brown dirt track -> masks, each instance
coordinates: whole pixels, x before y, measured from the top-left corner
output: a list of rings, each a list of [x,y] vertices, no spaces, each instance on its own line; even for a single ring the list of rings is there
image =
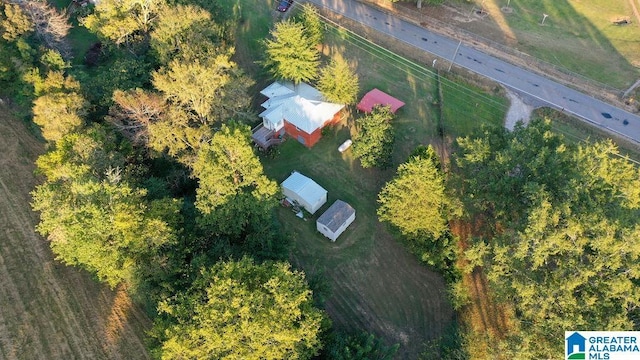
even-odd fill
[[[34,228],[38,221],[38,215],[30,210],[30,192],[38,182],[34,176],[34,161],[43,151],[44,146],[29,133],[23,123],[11,115],[11,109],[0,104],[0,360],[27,359],[149,359],[143,342],[144,332],[150,325],[150,320],[140,308],[134,306],[126,293],[121,290],[113,291],[97,283],[86,273],[55,261],[46,241],[34,232]]]

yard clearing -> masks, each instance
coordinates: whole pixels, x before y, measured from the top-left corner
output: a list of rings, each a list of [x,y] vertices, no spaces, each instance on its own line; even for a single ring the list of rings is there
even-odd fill
[[[280,208],[277,213],[284,229],[294,240],[293,263],[306,271],[308,279],[320,275],[327,283],[331,290],[325,307],[337,328],[354,331],[367,330],[381,336],[387,344],[401,343],[398,358],[416,359],[423,349],[423,344],[439,337],[454,319],[454,313],[447,299],[446,286],[442,276],[432,271],[405,250],[389,233],[384,225],[379,223],[375,214],[377,193],[382,185],[392,174],[392,170],[383,171],[362,169],[349,150],[341,154],[336,147],[349,136],[347,128],[338,126],[328,133],[312,149],[308,149],[290,138],[278,148],[276,156],[263,160],[266,173],[280,183],[295,169],[313,179],[328,190],[328,201],[315,215],[303,220],[299,218],[288,208]],[[333,243],[316,230],[315,220],[337,199],[345,200],[356,209],[356,221]]]
[[[54,260],[47,241],[35,233],[34,229],[39,220],[37,214],[31,211],[29,193],[38,182],[34,175],[34,161],[44,150],[44,146],[30,134],[23,123],[12,115],[12,109],[0,104],[0,229],[0,316],[0,359],[149,359],[143,340],[145,330],[149,329],[151,322],[144,312],[134,304],[123,289],[112,290],[96,282],[88,273],[64,265]]]

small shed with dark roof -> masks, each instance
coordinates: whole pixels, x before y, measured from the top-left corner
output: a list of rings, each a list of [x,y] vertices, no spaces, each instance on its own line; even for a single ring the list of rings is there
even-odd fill
[[[317,230],[331,240],[335,242],[339,235],[344,232],[347,228],[355,219],[356,214],[355,209],[345,202],[341,200],[337,200],[316,220]]]

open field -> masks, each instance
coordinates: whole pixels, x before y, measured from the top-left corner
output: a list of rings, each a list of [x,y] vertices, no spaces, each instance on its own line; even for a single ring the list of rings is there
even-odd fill
[[[38,142],[26,129],[23,123],[11,115],[11,109],[0,104],[0,207],[0,335],[0,359],[149,359],[143,343],[144,331],[150,327],[150,321],[144,312],[133,304],[123,290],[113,291],[99,284],[86,273],[61,264],[54,260],[47,242],[33,231],[39,217],[31,211],[29,193],[37,182],[33,174],[35,158],[43,151],[43,144]]]
[[[411,8],[417,19],[427,22],[431,19],[439,20],[448,25],[465,30],[479,40],[484,39],[506,47],[507,52],[511,49],[522,52],[549,63],[618,89],[624,90],[638,79],[640,63],[640,19],[636,15],[633,6],[635,0],[595,0],[591,1],[569,0],[474,0],[469,2],[447,1],[444,6],[436,7],[427,6],[418,11],[411,3],[398,3],[404,8]],[[614,22],[628,20],[628,24],[618,25]],[[549,15],[542,25],[543,14]],[[485,11],[481,14],[477,13],[481,9]],[[369,0],[378,3],[382,0]]]

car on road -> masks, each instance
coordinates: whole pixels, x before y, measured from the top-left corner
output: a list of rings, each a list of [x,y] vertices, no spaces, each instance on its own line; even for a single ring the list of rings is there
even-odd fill
[[[293,4],[293,0],[281,0],[278,5],[277,10],[280,12],[286,12],[291,6]]]

